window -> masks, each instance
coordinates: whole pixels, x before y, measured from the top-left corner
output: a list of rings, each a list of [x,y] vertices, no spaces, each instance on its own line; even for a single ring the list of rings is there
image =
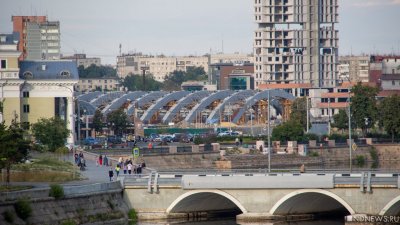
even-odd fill
[[[392,81],[392,85],[394,86],[395,85],[395,81]]]
[[[7,64],[5,59],[2,59],[1,62],[1,67],[0,68],[2,69],[6,69],[7,68],[6,64]]]
[[[70,76],[70,72],[68,71],[61,71],[60,74],[62,77],[69,77]]]
[[[29,105],[23,105],[23,113],[29,113],[30,112],[30,108]]]
[[[23,91],[23,98],[29,98],[29,92],[27,91]]]

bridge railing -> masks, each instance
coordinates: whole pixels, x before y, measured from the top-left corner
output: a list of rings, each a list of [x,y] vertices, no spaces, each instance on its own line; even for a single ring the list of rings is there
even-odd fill
[[[273,173],[267,173],[256,171],[245,170],[245,172],[236,170],[232,171],[212,171],[207,172],[198,170],[200,171],[179,171],[181,172],[151,171],[151,175],[125,175],[121,176],[122,182],[124,186],[147,186],[151,190],[155,187],[160,185],[165,186],[181,186],[184,182],[185,177],[205,177],[230,177],[235,176],[240,177],[240,181],[245,181],[246,177],[258,177],[255,179],[268,180],[289,181],[294,180],[289,177],[304,177],[300,179],[296,178],[301,181],[313,180],[316,181],[328,182],[334,188],[358,187],[363,192],[370,192],[372,187],[400,188],[400,178],[398,173],[378,173],[374,172],[348,173],[289,173],[285,172]],[[262,179],[261,177],[266,177],[266,179]],[[269,188],[268,184],[265,188]]]

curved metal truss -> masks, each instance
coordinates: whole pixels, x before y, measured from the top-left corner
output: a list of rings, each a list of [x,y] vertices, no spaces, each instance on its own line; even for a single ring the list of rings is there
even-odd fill
[[[191,110],[185,119],[186,122],[192,122],[195,118],[197,114],[197,112],[201,112],[202,111],[207,107],[214,102],[218,100],[222,100],[231,95],[235,91],[227,90],[222,90],[224,91],[219,91],[212,94],[206,98],[205,98]]]
[[[196,91],[198,92],[194,92],[188,95],[184,98],[179,100],[164,116],[162,119],[162,122],[165,123],[169,123],[182,109],[183,108],[194,102],[197,102],[202,99],[210,95],[210,92],[208,91]]]
[[[114,111],[120,108],[124,104],[128,102],[129,103],[136,101],[139,98],[146,94],[146,92],[140,91],[136,91],[134,92],[130,92],[120,97],[115,99],[102,110],[103,115],[107,115],[109,112]]]
[[[111,93],[107,93],[100,95],[96,98],[91,100],[90,103],[96,107],[98,107],[102,105],[105,105],[117,98],[119,98],[124,95],[124,92],[109,92]]]
[[[79,110],[81,109],[86,110],[86,114],[89,115],[94,115],[97,108],[88,102],[84,101],[78,100]]]
[[[91,92],[83,94],[82,94],[76,97],[79,99],[79,100],[89,102],[96,98],[103,93],[101,92],[97,91],[95,92]]]
[[[207,119],[206,123],[213,123],[214,121],[218,121],[220,117],[220,112],[224,111],[226,105],[233,103],[233,104],[239,101],[241,101],[245,100],[251,96],[253,96],[255,92],[256,91],[250,90],[242,90],[244,91],[239,91],[235,93],[229,97],[224,99],[224,101],[220,104],[212,111]]]
[[[282,90],[274,89],[272,90],[267,90],[260,92],[253,96],[247,99],[246,100],[244,105],[243,106],[237,113],[232,120],[232,123],[237,123],[241,117],[242,117],[246,110],[253,106],[259,101],[268,99],[268,92],[270,92],[270,96],[271,102],[275,109],[282,109],[282,107],[279,102],[280,101],[272,101],[274,99],[285,99],[289,100],[294,101],[295,97],[292,95]]]
[[[151,92],[146,95],[145,95],[137,100],[136,104],[139,108],[143,108],[142,107],[150,102],[156,101],[157,100],[164,96],[167,92],[161,91],[157,91],[155,92]]]
[[[155,104],[151,105],[144,113],[140,119],[142,120],[140,121],[149,121],[155,113],[161,109],[167,104],[172,101],[176,101],[180,100],[186,96],[191,92],[188,91],[181,91],[177,92],[173,92],[164,96],[156,101]]]

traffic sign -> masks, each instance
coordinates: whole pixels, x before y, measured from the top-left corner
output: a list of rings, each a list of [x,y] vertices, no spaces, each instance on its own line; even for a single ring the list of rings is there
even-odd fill
[[[357,147],[358,147],[356,143],[353,143],[352,146],[353,151],[356,151]]]
[[[139,153],[139,148],[135,147],[133,150],[133,154],[134,158],[135,158],[139,157],[140,151]]]

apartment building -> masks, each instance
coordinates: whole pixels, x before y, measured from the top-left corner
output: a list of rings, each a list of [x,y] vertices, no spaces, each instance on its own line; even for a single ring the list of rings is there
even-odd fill
[[[216,54],[201,56],[166,56],[162,55],[156,56],[144,55],[141,53],[136,53],[132,54],[123,54],[117,57],[117,72],[119,77],[123,78],[130,74],[143,74],[143,68],[146,68],[145,72],[153,75],[156,80],[161,82],[164,81],[165,77],[174,71],[187,71],[187,67],[203,67],[206,73],[209,73],[209,65],[213,63],[244,63],[253,62],[253,56],[245,54],[241,54],[237,53],[233,54]]]
[[[27,55],[27,48],[26,44],[27,40],[27,24],[31,22],[38,23],[42,23],[48,20],[46,16],[12,16],[11,21],[12,19],[13,25],[13,32],[15,32],[19,33],[20,39],[17,50],[22,53],[19,59],[21,60],[26,59]]]
[[[67,59],[75,61],[78,67],[81,66],[83,66],[85,69],[93,64],[97,66],[101,66],[101,58],[95,57],[87,57],[86,54],[75,54],[72,56],[62,56],[61,59]]]
[[[356,82],[369,82],[370,59],[370,56],[340,56],[339,59],[338,73],[339,73],[338,79],[340,80]]]
[[[255,79],[256,87],[261,84],[270,83],[311,83],[313,87],[332,87],[336,85],[337,75],[338,53],[338,32],[335,28],[335,25],[338,21],[338,0],[255,0],[254,9],[255,21],[259,27],[255,30],[254,37]]]
[[[44,16],[13,16],[12,19],[13,22],[14,32],[18,32],[22,38],[19,46],[19,50],[23,53],[21,59],[34,60],[51,60],[60,59],[60,23],[57,21],[47,21],[47,18]]]
[[[114,91],[119,90],[120,86],[120,83],[118,79],[112,78],[92,78],[88,79],[80,78],[78,83],[75,86],[75,90],[79,92],[96,91]]]

